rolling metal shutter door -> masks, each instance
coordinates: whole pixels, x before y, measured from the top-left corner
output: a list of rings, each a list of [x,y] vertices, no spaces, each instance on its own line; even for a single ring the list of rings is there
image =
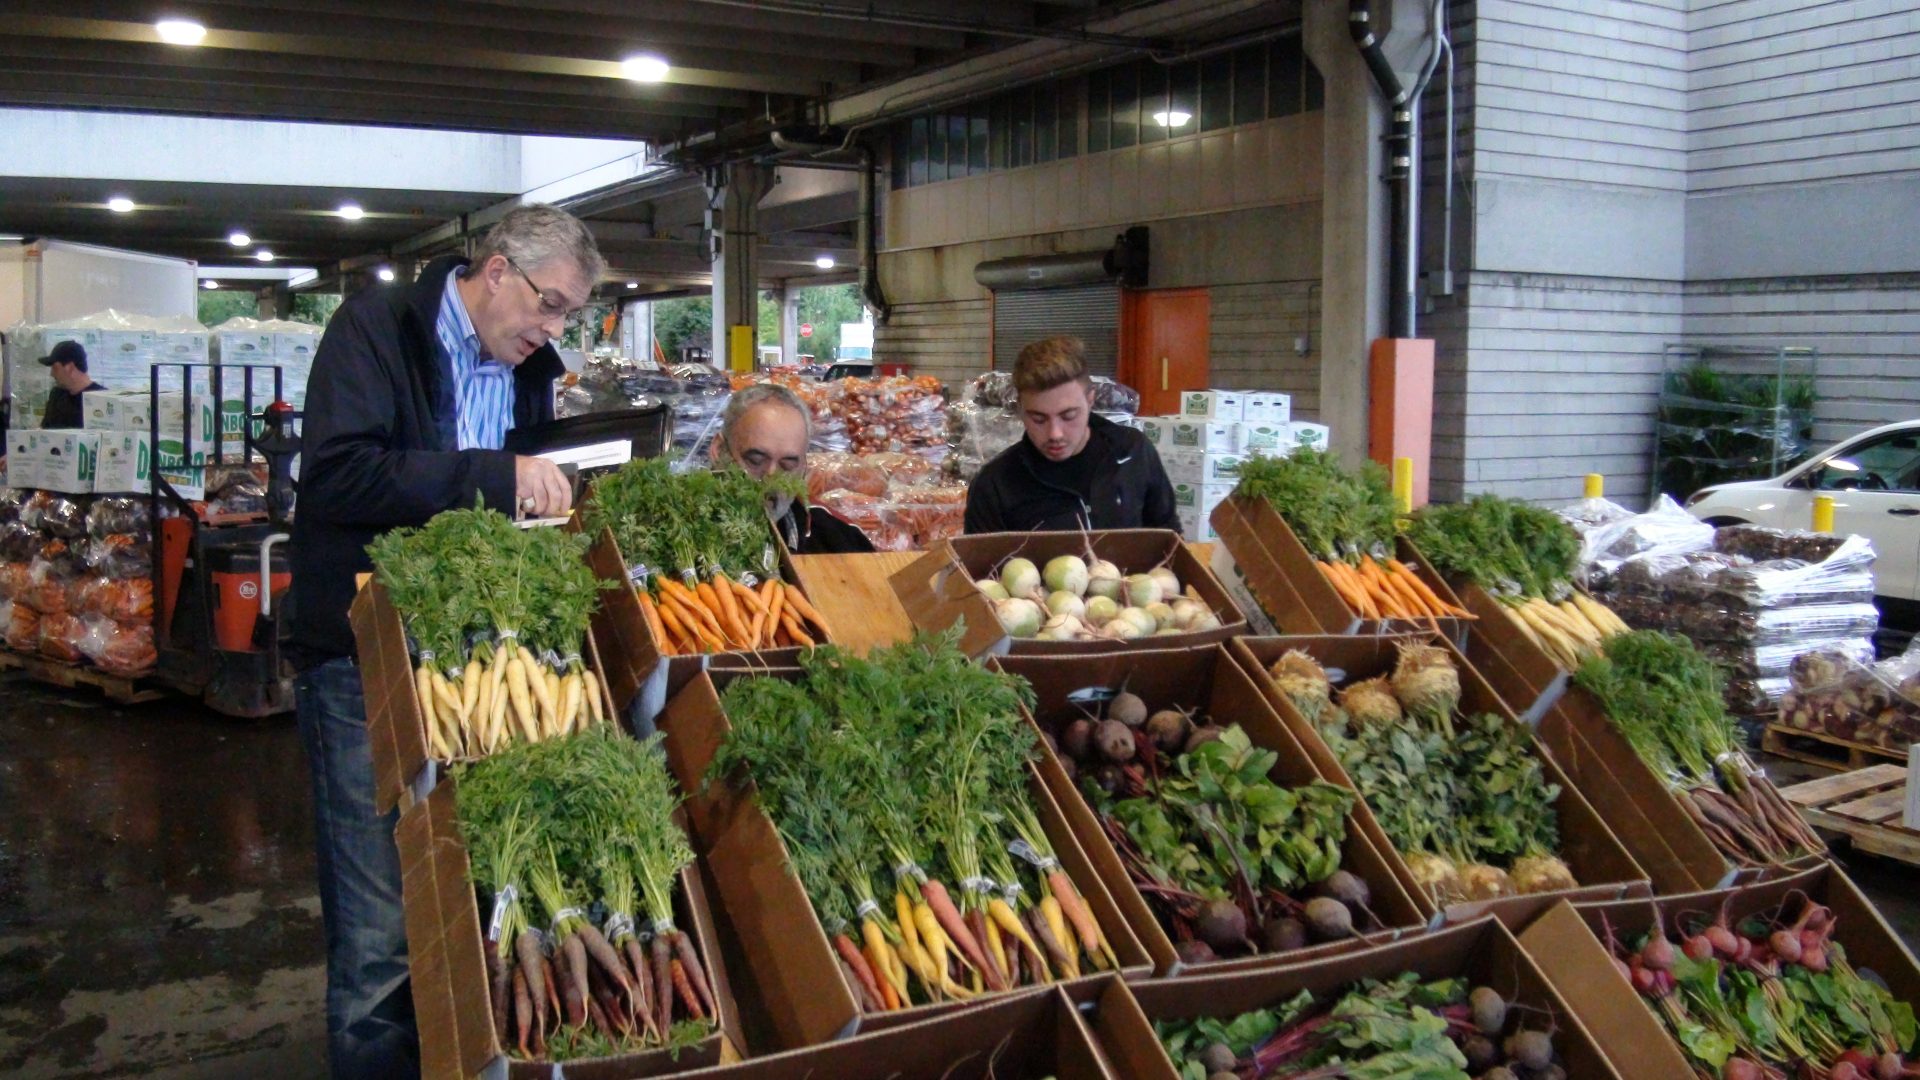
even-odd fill
[[[1028,290],[996,290],[993,294],[993,358],[995,370],[1011,371],[1020,350],[1033,341],[1056,335],[1074,335],[1086,343],[1090,374],[1111,377],[1116,376],[1120,301],[1120,289],[1113,283]]]

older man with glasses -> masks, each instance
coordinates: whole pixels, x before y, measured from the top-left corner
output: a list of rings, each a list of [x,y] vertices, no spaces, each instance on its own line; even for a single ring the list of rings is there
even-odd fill
[[[327,943],[327,1020],[332,1076],[366,1078],[418,1075],[418,1043],[410,994],[399,863],[393,838],[395,815],[377,813],[363,693],[348,616],[357,574],[371,569],[365,546],[387,529],[421,525],[441,511],[478,505],[533,516],[563,515],[571,506],[571,485],[554,463],[501,450],[508,430],[553,418],[553,384],[564,368],[552,342],[577,318],[605,268],[591,235],[579,221],[555,208],[535,205],[515,209],[486,235],[472,259],[449,257],[429,263],[412,284],[369,290],[349,299],[333,316],[319,344],[307,391],[298,511],[293,529],[293,648],[297,719],[312,773],[319,886]]]

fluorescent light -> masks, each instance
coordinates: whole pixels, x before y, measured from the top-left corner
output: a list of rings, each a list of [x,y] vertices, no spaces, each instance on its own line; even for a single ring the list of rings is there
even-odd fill
[[[625,287],[630,290],[638,289],[640,283],[631,281],[626,283]]]
[[[391,267],[383,266],[376,271],[376,275],[379,280],[383,282],[392,282],[395,278],[395,272]]]
[[[670,70],[668,63],[660,57],[651,55],[638,55],[622,60],[622,74],[627,79],[640,82],[653,83],[664,81]]]
[[[203,289],[211,291],[219,289],[219,283],[212,279],[204,279],[199,283]]]
[[[1192,120],[1191,113],[1179,110],[1170,110],[1153,113],[1151,119],[1158,125],[1171,128],[1184,126]]]
[[[824,269],[833,269],[836,265],[836,261],[834,257],[829,255],[823,255],[818,257],[814,261],[817,268]]]
[[[206,33],[205,27],[199,23],[183,19],[163,19],[155,22],[155,29],[161,40],[169,44],[185,46],[193,46],[201,43]]]
[[[259,261],[264,263],[273,261],[275,257],[273,251],[263,248],[256,251],[255,258]]]
[[[131,213],[135,208],[135,204],[132,199],[122,196],[117,196],[109,199],[107,205],[108,209],[116,213]]]
[[[243,248],[251,245],[251,238],[246,232],[237,230],[230,233],[227,239],[230,245],[237,248]]]
[[[343,219],[350,221],[356,221],[362,219],[365,215],[363,208],[354,203],[344,203],[336,211],[337,215]]]

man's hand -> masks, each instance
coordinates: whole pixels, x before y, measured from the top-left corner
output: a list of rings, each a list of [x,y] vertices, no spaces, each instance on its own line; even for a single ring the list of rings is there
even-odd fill
[[[558,465],[545,458],[522,456],[515,457],[517,508],[521,517],[557,517],[566,515],[571,510],[572,500],[571,484]]]

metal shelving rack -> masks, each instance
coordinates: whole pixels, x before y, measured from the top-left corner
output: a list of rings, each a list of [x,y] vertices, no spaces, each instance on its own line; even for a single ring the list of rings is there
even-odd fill
[[[1669,343],[1663,349],[1662,378],[1656,416],[1652,471],[1654,489],[1680,499],[1709,484],[1770,477],[1791,466],[1810,449],[1818,351],[1804,346],[1751,346]]]

